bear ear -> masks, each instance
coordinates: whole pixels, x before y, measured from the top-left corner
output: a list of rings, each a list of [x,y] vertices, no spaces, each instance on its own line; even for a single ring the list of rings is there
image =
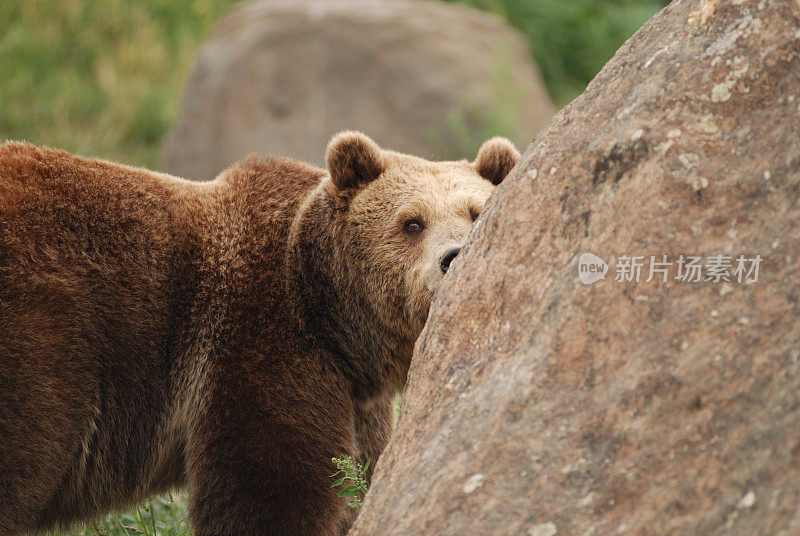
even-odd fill
[[[326,156],[327,167],[332,180],[336,187],[341,190],[350,189],[369,182],[377,178],[385,169],[385,162],[382,151],[374,141],[360,132],[346,131],[338,134],[332,138],[327,147]]]
[[[480,148],[476,159],[473,164],[480,175],[491,182],[495,185],[500,184],[517,162],[520,156],[520,154],[514,146],[508,139],[501,137],[494,137],[484,142]]]

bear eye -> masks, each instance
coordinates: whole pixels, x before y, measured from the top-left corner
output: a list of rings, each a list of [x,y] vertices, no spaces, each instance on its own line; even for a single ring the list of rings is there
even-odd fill
[[[420,233],[423,229],[423,225],[419,220],[415,219],[410,219],[404,222],[403,228],[406,233],[413,234]]]
[[[475,222],[476,220],[480,215],[480,211],[473,208],[470,208],[469,212],[472,221]]]

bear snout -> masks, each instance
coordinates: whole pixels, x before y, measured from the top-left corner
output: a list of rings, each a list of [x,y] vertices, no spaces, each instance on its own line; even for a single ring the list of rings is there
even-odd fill
[[[459,253],[461,249],[460,247],[455,247],[447,250],[440,259],[439,264],[441,270],[443,274],[447,272],[452,261]]]

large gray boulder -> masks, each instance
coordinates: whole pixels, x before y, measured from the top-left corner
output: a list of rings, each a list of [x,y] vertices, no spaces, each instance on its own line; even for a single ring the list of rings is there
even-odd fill
[[[678,0],[659,13],[619,50],[581,97],[564,109],[530,146],[512,175],[497,189],[473,231],[469,247],[453,262],[417,345],[398,427],[378,467],[352,536],[489,534],[494,536],[721,535],[800,535],[800,110],[800,3],[794,0]],[[588,285],[579,280],[578,262],[587,251],[610,263],[605,278]],[[701,257],[701,282],[677,279],[680,255]],[[643,256],[641,280],[617,280],[627,256]],[[671,262],[665,283],[660,271],[647,283],[652,260],[663,261]],[[760,255],[759,274],[735,271],[741,254],[749,271]]]
[[[505,134],[524,148],[554,112],[522,36],[495,16],[454,4],[405,0],[265,0],[238,6],[219,25],[209,42],[201,49],[185,85],[182,112],[163,145],[162,168],[173,174],[204,180],[251,152],[292,156],[321,165],[326,145],[332,134],[345,129],[363,130],[387,148],[426,157],[454,159],[474,155],[479,143],[491,135]]]

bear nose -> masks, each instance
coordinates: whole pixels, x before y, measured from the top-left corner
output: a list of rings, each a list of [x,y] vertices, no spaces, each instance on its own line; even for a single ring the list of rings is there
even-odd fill
[[[460,247],[456,247],[448,250],[443,255],[440,260],[440,268],[442,273],[446,273],[452,261],[459,253],[461,249]]]

